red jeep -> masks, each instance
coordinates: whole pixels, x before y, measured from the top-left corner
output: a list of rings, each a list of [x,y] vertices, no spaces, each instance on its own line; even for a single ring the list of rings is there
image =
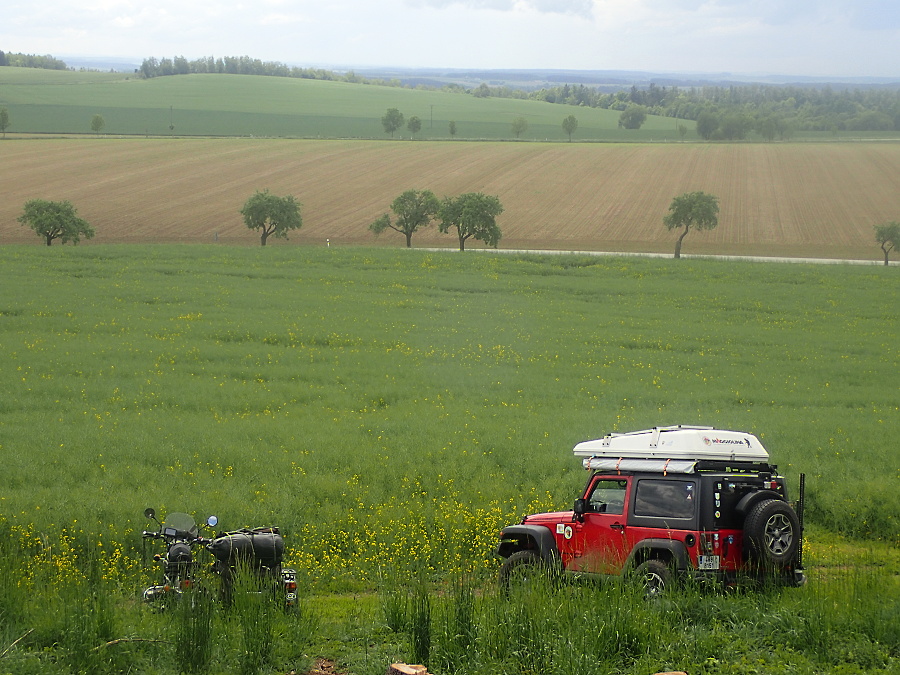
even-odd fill
[[[505,559],[500,569],[501,586],[507,591],[512,582],[539,569],[586,575],[620,577],[632,575],[641,580],[649,596],[660,593],[677,576],[732,585],[744,579],[802,585],[805,581],[802,566],[802,475],[799,515],[789,503],[785,483],[754,434],[694,426],[672,426],[608,436],[576,445],[574,452],[592,474],[572,511],[527,515],[520,524],[504,528],[496,553]]]

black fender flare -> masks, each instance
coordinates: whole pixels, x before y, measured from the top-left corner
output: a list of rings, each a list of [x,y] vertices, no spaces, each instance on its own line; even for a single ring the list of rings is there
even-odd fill
[[[735,507],[735,511],[740,515],[744,517],[748,514],[755,504],[763,500],[773,499],[784,502],[784,498],[776,492],[771,490],[760,490],[751,492],[744,496]]]
[[[669,558],[674,564],[674,569],[683,570],[690,568],[691,564],[686,545],[682,541],[671,539],[652,538],[640,541],[629,554],[625,567],[625,571],[637,568],[642,563],[650,559],[660,559]],[[667,555],[659,555],[663,551]]]
[[[539,525],[514,525],[503,528],[500,535],[501,540],[496,549],[496,554],[502,557],[507,558],[514,553],[523,550],[534,550],[545,564],[557,566],[561,559],[554,535],[549,528]]]

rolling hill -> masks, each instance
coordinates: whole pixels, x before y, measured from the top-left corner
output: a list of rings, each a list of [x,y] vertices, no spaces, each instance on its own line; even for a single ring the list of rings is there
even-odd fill
[[[474,97],[467,94],[305,79],[219,74],[202,74],[162,77],[147,80],[121,73],[58,71],[0,67],[0,106],[8,107],[11,124],[8,132],[23,134],[90,134],[93,114],[103,114],[105,135],[221,136],[319,138],[387,138],[379,119],[389,107],[398,108],[408,118],[414,114],[424,122],[417,138],[450,139],[449,121],[456,121],[458,139],[512,139],[511,121],[520,115],[528,119],[528,129],[522,136],[523,140],[568,140],[560,125],[566,115],[575,114],[579,123],[574,140],[671,140],[677,137],[676,120],[651,116],[640,131],[619,130],[617,111],[555,105],[538,101]],[[405,127],[396,135],[410,137]],[[681,121],[691,129],[694,123]]]

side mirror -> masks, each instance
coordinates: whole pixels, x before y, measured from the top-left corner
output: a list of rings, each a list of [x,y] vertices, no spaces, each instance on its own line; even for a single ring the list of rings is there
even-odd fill
[[[144,517],[150,520],[155,520],[156,518],[155,509],[149,507],[144,510]]]
[[[583,522],[584,518],[584,515],[587,511],[587,501],[583,498],[579,498],[575,500],[573,508],[574,514],[574,519],[579,522]]]
[[[208,517],[207,521],[207,525],[212,528],[216,526],[218,522],[218,520],[217,516],[213,515],[212,515]]]

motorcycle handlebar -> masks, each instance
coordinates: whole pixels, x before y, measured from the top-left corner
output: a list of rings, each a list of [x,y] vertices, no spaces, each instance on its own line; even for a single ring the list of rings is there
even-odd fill
[[[163,539],[164,540],[170,538],[176,538],[181,539],[181,537],[171,537],[162,532],[154,531],[142,531],[142,537],[147,538]],[[184,540],[191,544],[197,544],[205,546],[212,540],[206,539],[198,535],[189,536],[184,538]]]

